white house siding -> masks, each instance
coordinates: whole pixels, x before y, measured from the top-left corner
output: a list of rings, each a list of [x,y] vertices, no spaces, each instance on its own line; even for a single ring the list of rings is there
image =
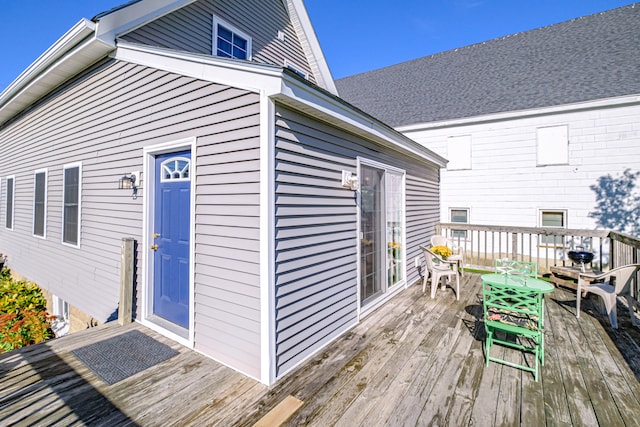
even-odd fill
[[[255,62],[284,67],[285,58],[297,67],[309,73],[311,81],[315,81],[303,50],[292,25],[285,4],[280,0],[262,1],[258,2],[250,0],[231,0],[222,2],[213,0],[201,0],[122,36],[123,40],[149,45],[205,54],[212,54],[213,15],[217,16],[252,37],[252,60]],[[285,41],[277,40],[279,30],[285,34]]]
[[[449,208],[470,208],[470,223],[534,227],[540,226],[539,209],[562,209],[568,212],[567,227],[578,229],[594,229],[599,225],[589,216],[597,207],[596,194],[590,187],[598,184],[598,178],[609,175],[616,178],[627,168],[640,171],[640,107],[636,101],[635,105],[617,106],[551,113],[543,109],[524,116],[493,120],[489,117],[463,125],[458,124],[414,131],[403,131],[406,135],[446,158],[448,136],[471,135],[472,145],[472,170],[441,170],[441,221],[449,222]],[[569,163],[565,165],[536,166],[536,128],[567,124],[569,140]]]
[[[408,284],[414,283],[419,277],[412,260],[419,254],[419,244],[423,244],[432,233],[438,220],[438,172],[437,168],[379,147],[363,139],[286,108],[279,106],[277,110],[275,152],[275,277],[276,327],[276,375],[281,375],[357,322],[357,251],[358,245],[356,192],[341,186],[341,170],[356,172],[358,155],[406,170],[407,206],[407,234]]]
[[[259,366],[258,235],[258,131],[259,98],[256,94],[119,61],[110,61],[75,80],[53,95],[0,128],[0,147],[3,163],[0,179],[15,174],[16,190],[15,228],[12,232],[0,226],[0,252],[8,255],[11,268],[99,320],[104,321],[117,309],[119,297],[121,237],[133,237],[140,242],[142,234],[143,191],[134,201],[129,190],[118,190],[118,178],[127,172],[143,170],[143,147],[197,136],[195,300],[195,347],[240,369]],[[62,178],[63,165],[82,161],[81,226],[80,249],[61,244]],[[34,170],[48,168],[46,240],[32,236]],[[138,245],[138,280],[142,270]],[[4,189],[0,194],[1,205],[5,202]],[[0,209],[0,221],[4,221],[4,209]],[[147,184],[142,176],[142,188]]]

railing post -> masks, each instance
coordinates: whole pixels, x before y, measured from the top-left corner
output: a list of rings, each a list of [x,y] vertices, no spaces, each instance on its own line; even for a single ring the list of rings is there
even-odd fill
[[[135,240],[132,238],[123,238],[121,244],[121,263],[120,286],[120,297],[118,311],[118,322],[121,326],[132,322],[133,287],[134,265],[135,255],[134,257]]]
[[[516,232],[512,233],[512,243],[511,241],[512,247],[512,251],[511,259],[516,260],[517,260],[517,249],[518,249],[517,245],[518,237],[518,233],[514,233]]]

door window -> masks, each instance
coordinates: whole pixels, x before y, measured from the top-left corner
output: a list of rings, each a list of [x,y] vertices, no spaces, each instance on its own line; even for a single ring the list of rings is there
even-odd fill
[[[406,271],[404,244],[405,239],[404,188],[404,173],[378,165],[361,164],[360,169],[360,265],[361,269],[360,288],[361,305],[364,306],[386,293],[389,288],[404,282]]]

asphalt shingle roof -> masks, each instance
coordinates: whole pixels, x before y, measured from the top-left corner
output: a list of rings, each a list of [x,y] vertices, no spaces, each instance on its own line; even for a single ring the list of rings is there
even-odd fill
[[[566,104],[640,93],[640,2],[623,7],[528,31],[444,52],[337,80],[336,84],[340,95],[344,99],[393,127],[496,113]]]

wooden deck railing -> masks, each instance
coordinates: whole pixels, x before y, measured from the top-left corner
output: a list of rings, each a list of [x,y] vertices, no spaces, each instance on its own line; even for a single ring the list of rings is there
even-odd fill
[[[549,268],[556,265],[571,266],[572,264],[567,255],[567,251],[584,249],[595,253],[592,268],[604,271],[622,265],[640,262],[640,239],[626,234],[605,230],[594,230],[516,227],[449,223],[436,224],[436,233],[447,237],[457,246],[465,249],[465,267],[492,271],[496,259],[507,257],[515,260],[537,262],[540,274],[549,273]]]

